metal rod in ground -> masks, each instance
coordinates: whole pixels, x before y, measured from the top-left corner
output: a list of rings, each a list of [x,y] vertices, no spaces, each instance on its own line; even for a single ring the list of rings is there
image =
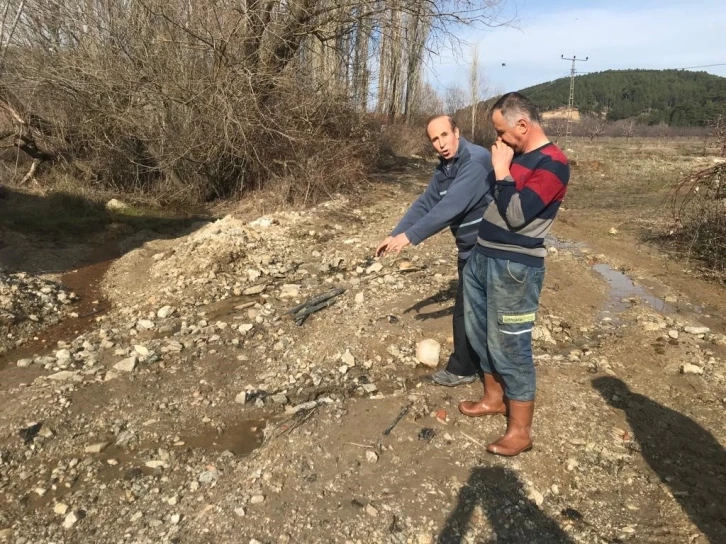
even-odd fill
[[[389,435],[393,429],[408,412],[413,404],[409,403],[401,409],[399,413],[390,425],[384,430],[383,435]]]
[[[327,307],[335,303],[335,299],[330,299],[314,306],[306,308],[295,315],[295,320],[298,325],[302,325],[309,315]]]
[[[333,289],[313,297],[289,310],[289,314],[295,314],[304,308],[318,305],[319,304],[332,298],[339,296],[345,292],[345,288],[335,288]]]

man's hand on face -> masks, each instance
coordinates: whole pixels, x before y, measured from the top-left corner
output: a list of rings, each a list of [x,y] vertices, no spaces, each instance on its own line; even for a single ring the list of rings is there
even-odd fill
[[[387,245],[385,249],[384,254],[395,252],[398,256],[403,248],[410,244],[410,240],[408,238],[405,233],[401,233],[393,238]]]
[[[510,173],[509,169],[514,156],[514,150],[499,138],[498,138],[492,147],[492,162],[496,177],[497,180],[502,180],[511,174]]]
[[[394,238],[391,236],[387,236],[377,247],[375,252],[375,256],[378,257],[383,253],[386,251],[387,247],[391,242]]]

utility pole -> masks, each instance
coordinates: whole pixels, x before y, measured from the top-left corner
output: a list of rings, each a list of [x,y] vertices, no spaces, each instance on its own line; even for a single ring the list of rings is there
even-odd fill
[[[566,123],[565,148],[569,147],[572,128],[572,121],[574,106],[574,84],[576,72],[576,62],[581,61],[586,62],[589,57],[582,59],[577,59],[575,55],[571,58],[565,58],[563,54],[560,59],[572,61],[570,77],[570,87],[568,105]]]

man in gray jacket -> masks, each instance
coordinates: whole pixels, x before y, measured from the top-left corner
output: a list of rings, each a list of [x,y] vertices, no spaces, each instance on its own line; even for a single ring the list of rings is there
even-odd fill
[[[392,252],[398,255],[403,248],[410,244],[417,245],[448,226],[454,236],[458,250],[458,283],[453,316],[454,350],[445,369],[440,370],[432,375],[433,381],[439,385],[454,386],[475,381],[479,370],[479,359],[466,336],[464,320],[462,272],[467,259],[476,244],[478,230],[486,205],[493,200],[491,193],[493,167],[489,151],[462,138],[453,119],[448,116],[436,116],[427,123],[427,135],[440,159],[433,176],[426,190],[411,206],[395,228],[377,247],[376,256]]]

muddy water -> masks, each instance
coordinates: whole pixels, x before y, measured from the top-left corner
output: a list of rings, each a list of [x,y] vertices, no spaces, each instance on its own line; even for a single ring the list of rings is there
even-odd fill
[[[693,304],[689,301],[681,300],[671,303],[652,293],[650,289],[640,284],[624,273],[605,263],[597,263],[591,266],[600,276],[608,282],[610,288],[607,301],[599,313],[599,318],[618,322],[618,316],[637,302],[648,304],[651,308],[664,315],[692,315],[700,322],[709,327],[722,330],[726,329],[726,323],[717,313],[704,306]],[[588,247],[584,244],[579,242],[573,243],[562,241],[553,238],[547,241],[559,249],[570,251],[577,257],[586,259],[592,257],[587,253]]]
[[[229,451],[238,456],[246,456],[262,445],[264,437],[263,431],[266,423],[264,420],[249,420],[235,423],[228,426],[220,432],[214,429],[207,430],[203,433],[182,437],[182,441],[190,448],[221,452]]]
[[[31,358],[37,355],[45,354],[57,348],[57,341],[70,341],[82,333],[90,329],[97,318],[107,312],[111,306],[110,302],[103,297],[101,285],[105,274],[116,256],[116,248],[102,248],[104,259],[97,262],[66,273],[61,276],[60,282],[79,297],[79,302],[73,306],[73,310],[79,317],[66,317],[56,324],[38,333],[35,337],[18,347],[0,355],[0,370],[22,358]]]

